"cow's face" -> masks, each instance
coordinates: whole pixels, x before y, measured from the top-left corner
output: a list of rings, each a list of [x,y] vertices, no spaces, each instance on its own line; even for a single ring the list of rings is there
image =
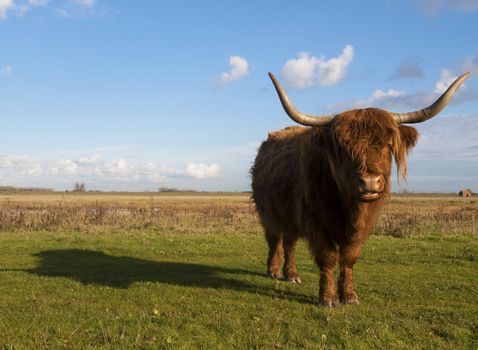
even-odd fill
[[[389,192],[390,177],[392,164],[392,156],[394,157],[397,167],[397,171],[403,178],[406,174],[406,156],[408,152],[415,144],[418,138],[418,133],[414,128],[403,126],[399,127],[392,117],[388,112],[378,109],[363,109],[344,112],[335,117],[333,124],[330,130],[333,149],[333,155],[329,158],[333,176],[339,189],[343,195],[366,202],[375,201]]]

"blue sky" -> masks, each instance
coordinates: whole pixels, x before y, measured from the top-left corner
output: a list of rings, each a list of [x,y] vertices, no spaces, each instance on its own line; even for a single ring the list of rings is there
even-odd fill
[[[478,0],[284,1],[168,1],[156,0],[130,1],[89,0],[0,0],[0,115],[3,121],[0,145],[0,185],[51,187],[59,190],[70,189],[75,182],[85,182],[88,189],[113,190],[155,190],[160,187],[205,190],[250,190],[249,170],[260,142],[266,138],[267,132],[293,124],[283,111],[267,75],[268,70],[274,72],[284,84],[296,106],[310,114],[333,113],[355,107],[380,107],[399,112],[425,107],[459,74],[469,70],[472,75],[445,111],[434,119],[417,126],[422,137],[410,156],[408,181],[393,187],[418,191],[456,191],[465,186],[478,191],[478,25]]]

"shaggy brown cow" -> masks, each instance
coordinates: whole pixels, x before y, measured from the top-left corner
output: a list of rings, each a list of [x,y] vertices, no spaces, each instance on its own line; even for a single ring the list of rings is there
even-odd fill
[[[295,253],[297,240],[302,237],[307,239],[313,256],[320,269],[320,287],[319,300],[322,305],[334,306],[341,302],[348,304],[358,304],[359,300],[354,290],[352,269],[378,213],[390,191],[390,180],[392,156],[395,160],[398,174],[405,178],[407,153],[416,143],[419,135],[416,129],[402,124],[422,122],[438,114],[446,105],[469,74],[465,74],[458,78],[436,102],[424,109],[408,113],[394,113],[374,108],[350,110],[333,116],[311,116],[297,111],[274,76],[269,73],[286,113],[295,121],[308,127],[293,126],[270,134],[260,147],[254,164],[251,170],[253,197],[265,234],[269,249],[267,265],[269,275],[274,278],[280,277],[282,267],[286,280],[301,283],[296,266]],[[337,292],[333,276],[338,262],[341,267]]]

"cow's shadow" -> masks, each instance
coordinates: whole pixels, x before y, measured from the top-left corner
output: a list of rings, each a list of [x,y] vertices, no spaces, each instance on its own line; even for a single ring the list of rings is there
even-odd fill
[[[218,266],[189,263],[154,261],[124,256],[112,256],[100,251],[76,249],[45,250],[35,255],[39,260],[39,265],[35,268],[22,271],[40,276],[55,277],[63,277],[75,280],[85,285],[98,285],[124,289],[136,282],[146,282],[204,288],[223,288],[254,293],[274,297],[291,299],[303,303],[314,303],[313,298],[290,290],[286,294],[275,291],[272,285],[265,286],[260,283],[256,284],[247,282],[244,277],[267,276],[256,272],[243,269],[229,268]]]

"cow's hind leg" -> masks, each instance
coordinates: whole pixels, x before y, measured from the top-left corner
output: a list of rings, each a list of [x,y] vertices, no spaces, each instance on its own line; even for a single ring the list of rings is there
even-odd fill
[[[288,281],[294,283],[302,283],[296,266],[296,254],[297,238],[293,238],[289,237],[285,234],[283,238],[283,243],[285,260],[283,269],[285,278]]]
[[[265,237],[268,244],[269,251],[267,261],[267,271],[269,276],[277,279],[281,277],[281,269],[284,259],[283,243],[281,234],[276,234],[270,231],[266,230],[265,233]]]
[[[345,304],[359,304],[359,298],[355,292],[353,280],[353,267],[360,253],[363,243],[352,243],[340,248],[340,275],[338,283],[339,285],[339,293],[340,301]]]

